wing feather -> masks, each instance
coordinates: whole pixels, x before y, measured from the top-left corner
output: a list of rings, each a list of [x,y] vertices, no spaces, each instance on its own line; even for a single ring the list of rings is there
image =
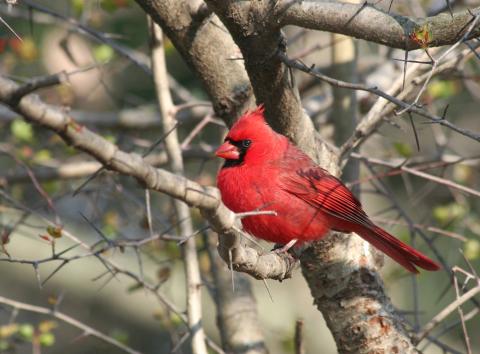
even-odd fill
[[[286,171],[280,178],[281,182],[281,187],[287,192],[296,196],[312,206],[321,210],[341,220],[369,227],[373,225],[369,218],[363,210],[361,204],[351,191],[337,178],[328,173],[329,172],[316,165],[309,158],[297,159],[293,158],[286,161],[289,166],[281,170]],[[299,164],[303,166],[299,168]]]

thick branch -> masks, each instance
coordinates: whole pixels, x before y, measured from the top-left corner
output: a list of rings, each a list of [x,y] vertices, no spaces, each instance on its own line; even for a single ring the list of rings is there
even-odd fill
[[[182,56],[191,66],[202,82],[213,103],[216,114],[229,124],[233,123],[234,119],[247,107],[252,96],[252,90],[248,78],[241,62],[229,59],[237,56],[238,50],[231,37],[217,18],[208,14],[201,6],[201,2],[178,0],[154,0],[150,1],[144,0],[136,0],[139,5],[149,14],[156,23],[160,25]]]
[[[480,7],[470,11],[464,11],[451,15],[445,12],[436,16],[417,19],[409,17],[387,13],[371,5],[334,2],[294,1],[284,1],[282,5],[285,9],[281,21],[281,25],[295,25],[307,28],[343,34],[396,48],[411,50],[421,48],[421,44],[410,36],[417,30],[426,26],[430,32],[431,39],[428,43],[429,47],[453,44],[460,38],[468,25],[476,14],[480,13]],[[471,33],[470,38],[480,36],[480,25]]]
[[[68,113],[80,124],[94,126],[97,128],[104,128],[130,130],[156,129],[160,127],[159,111],[151,105],[141,105],[131,108],[124,108],[117,111],[102,112],[94,111],[72,110]],[[182,123],[198,120],[202,118],[211,111],[210,105],[205,102],[200,102],[190,101],[188,104],[176,106],[180,108],[176,115],[176,119]],[[0,122],[8,122],[14,120],[19,115],[0,104]]]
[[[323,167],[335,171],[334,156],[323,144],[317,144],[314,139],[315,133],[311,119],[305,114],[301,105],[299,94],[291,74],[287,68],[276,54],[286,50],[286,43],[278,23],[277,7],[273,1],[265,0],[250,2],[241,1],[207,0],[208,5],[217,15],[228,29],[242,53],[243,60],[254,90],[257,102],[266,105],[266,117],[272,127],[294,141],[308,154],[320,162]]]
[[[412,353],[417,353],[407,333],[402,324],[403,320],[398,316],[385,292],[382,280],[376,271],[371,265],[377,262],[376,251],[371,252],[365,249],[366,243],[357,236],[346,237],[336,232],[326,239],[316,243],[302,254],[301,260],[303,273],[310,287],[315,303],[323,315],[336,341],[338,352],[342,354],[397,353],[407,354]]]
[[[51,164],[47,167],[42,165],[31,169],[38,181],[63,180],[83,178],[87,177],[93,174],[102,167],[101,163],[94,161],[75,160],[71,162],[63,161],[55,161],[55,167]],[[6,171],[0,174],[0,186],[6,183],[23,183],[31,181],[29,174],[23,169]],[[200,148],[188,148],[183,151],[183,158],[189,160],[196,159],[204,160],[212,158],[214,151]],[[156,154],[151,154],[145,157],[145,162],[153,166],[158,167],[164,165],[167,161],[167,157],[166,152],[162,151]]]
[[[382,348],[392,349],[392,352],[413,353],[415,349],[402,325],[402,320],[396,315],[386,294],[381,280],[376,271],[376,253],[362,240],[357,237],[337,234],[334,238],[330,237],[317,242],[302,255],[301,260],[303,272],[318,306],[325,317],[335,339],[340,353],[370,353]],[[220,17],[240,48],[258,101],[265,103],[268,120],[277,130],[291,138],[305,151],[316,158],[325,167],[335,174],[339,172],[336,158],[333,154],[315,151],[314,131],[308,118],[302,113],[295,86],[280,58],[285,57],[285,48],[280,31],[281,24],[277,21],[284,9],[270,1],[241,2],[233,1],[206,0],[207,4]],[[364,273],[370,274],[370,278],[364,278]],[[311,125],[304,125],[307,120]],[[382,331],[385,323],[386,330]]]

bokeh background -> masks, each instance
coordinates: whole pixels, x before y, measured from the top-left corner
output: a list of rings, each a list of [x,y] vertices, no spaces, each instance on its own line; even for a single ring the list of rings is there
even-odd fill
[[[0,105],[0,188],[5,194],[0,195],[0,231],[13,230],[0,251],[0,296],[44,307],[58,306],[59,310],[145,353],[170,353],[172,336],[182,332],[180,320],[165,310],[153,296],[124,276],[111,278],[97,258],[83,258],[66,265],[40,289],[32,265],[8,262],[6,251],[14,259],[39,260],[51,256],[51,238],[44,218],[58,223],[85,243],[92,244],[101,238],[83,215],[113,241],[147,236],[144,190],[133,180],[106,173],[93,180],[74,198],[71,193],[87,178],[54,178],[48,173],[62,165],[77,166],[92,159],[66,145],[55,135],[39,127],[30,125],[5,107]],[[64,107],[90,127],[120,145],[124,150],[142,152],[163,134],[159,123],[152,77],[110,45],[94,40],[80,28],[86,26],[128,49],[139,63],[149,63],[149,32],[145,13],[131,0],[79,0],[51,1],[31,1],[35,7],[9,6],[6,1],[0,1],[0,16],[22,39],[17,39],[5,25],[0,24],[0,73],[20,81],[62,71],[80,71],[61,84],[38,92],[45,102]],[[382,177],[411,218],[435,238],[435,246],[449,264],[467,268],[463,254],[478,271],[480,264],[480,199],[425,179],[402,175]],[[393,116],[362,149],[363,155],[400,162],[407,158],[433,159],[437,156],[464,157],[465,161],[428,171],[478,191],[480,186],[479,144],[436,126],[421,123],[416,126],[422,148],[418,151],[408,122]],[[272,353],[292,353],[295,320],[304,320],[307,353],[335,354],[335,345],[319,311],[315,307],[301,272],[297,270],[292,279],[281,283],[269,281],[270,297],[263,282],[252,280],[262,326]],[[23,311],[12,313],[11,307],[0,304],[0,352],[31,353],[33,340],[40,339],[42,353],[115,353],[119,351],[54,318]],[[423,325],[456,298],[450,277],[443,272],[421,274],[414,279],[389,259],[382,271],[388,293],[411,325]],[[480,63],[478,59],[468,63],[469,78],[450,76],[435,78],[422,99],[439,112],[449,103],[449,117],[464,128],[479,131]],[[185,289],[181,256],[176,242],[159,241],[141,248],[143,276],[160,284],[161,292],[181,308],[185,307]],[[360,79],[378,82],[390,75],[397,75],[402,64],[385,57],[403,58],[403,52],[389,50],[369,43],[357,42]],[[192,142],[208,152],[201,158],[187,160],[186,176],[205,185],[214,185],[219,162],[209,153],[221,140],[226,128],[210,123]],[[296,73],[305,104],[324,138],[329,140],[332,128],[331,88]],[[363,205],[372,217],[405,241],[412,242],[405,224],[390,207],[389,200],[375,193],[368,181],[360,184]],[[301,31],[290,27],[286,32],[292,41],[289,51],[299,53],[315,44],[317,48],[302,59],[328,71],[330,63],[331,39],[330,34],[316,33],[297,40]],[[166,42],[167,68],[179,85],[198,101],[209,100],[199,82],[171,44]],[[204,279],[204,325],[210,337],[219,340],[212,297],[208,289],[211,278],[205,239],[217,237],[207,231],[197,237],[201,268]],[[465,352],[462,330],[455,311],[432,335],[460,353]],[[172,202],[163,195],[152,194],[153,226],[157,232],[174,228]],[[105,255],[128,269],[140,273],[138,254],[129,249]],[[474,352],[480,352],[480,320],[475,316],[467,323]],[[54,202],[53,211],[26,173],[24,164],[37,173],[42,187]],[[182,139],[198,124],[198,118],[187,117],[178,130]],[[50,263],[40,266],[39,273],[43,281],[59,264]],[[359,94],[360,113],[371,105],[371,96]],[[55,241],[58,250],[72,245],[68,239],[61,237]],[[414,241],[418,249],[433,254],[418,236]],[[413,9],[402,1],[395,10],[409,14]],[[431,354],[444,352],[431,343],[423,352]],[[464,313],[471,311],[479,304],[466,303]],[[197,228],[203,225],[200,215],[194,214]],[[181,102],[181,89],[174,91],[175,100]],[[188,345],[182,345],[178,352],[189,353]],[[362,169],[361,180],[371,173]],[[437,234],[432,227],[447,231]],[[145,126],[134,123],[146,119]],[[119,123],[122,118],[133,124]]]

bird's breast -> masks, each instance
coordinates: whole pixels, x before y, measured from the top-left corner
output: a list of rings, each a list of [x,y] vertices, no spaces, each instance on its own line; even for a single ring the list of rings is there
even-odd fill
[[[279,186],[277,174],[273,171],[259,169],[254,173],[246,169],[236,168],[227,168],[221,170],[217,178],[217,185],[221,192],[223,202],[228,208],[237,213],[256,211],[274,211],[277,215],[254,215],[243,218],[242,223],[246,231],[259,238],[278,243],[286,243],[293,239],[298,239],[303,242],[321,238],[330,228],[328,217],[321,211],[312,207],[299,198],[286,192]]]
[[[237,167],[222,168],[217,178],[217,185],[220,190],[222,196],[222,200],[228,208],[237,213],[263,209],[264,205],[268,200],[272,200],[271,192],[273,188],[272,181],[273,176],[266,178],[264,171],[260,170],[254,171],[242,166]]]

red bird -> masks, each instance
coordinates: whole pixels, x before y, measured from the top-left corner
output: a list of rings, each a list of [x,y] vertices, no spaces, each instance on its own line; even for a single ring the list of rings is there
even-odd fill
[[[230,130],[223,145],[216,150],[216,155],[226,160],[217,177],[217,185],[220,190],[224,204],[233,211],[237,213],[259,210],[275,211],[277,215],[255,215],[242,218],[242,223],[245,230],[258,238],[285,245],[284,251],[295,244],[321,239],[330,230],[356,233],[400,264],[412,273],[418,273],[416,266],[428,270],[439,270],[439,265],[413,248],[403,243],[372,222],[363,210],[361,204],[347,187],[338,179],[314,163],[311,159],[284,136],[277,133],[270,128],[265,121],[261,105],[254,112],[248,112],[239,119]]]

